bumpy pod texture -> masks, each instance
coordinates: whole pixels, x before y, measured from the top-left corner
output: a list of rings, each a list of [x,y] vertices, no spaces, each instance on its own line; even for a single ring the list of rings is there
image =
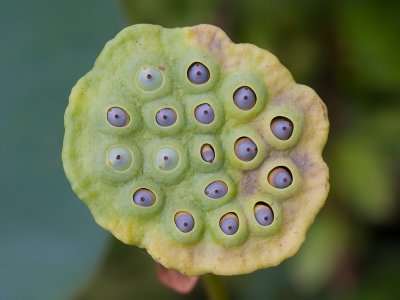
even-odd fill
[[[168,268],[175,269],[187,275],[197,275],[210,272],[227,275],[246,273],[276,265],[296,252],[303,241],[307,230],[325,201],[328,191],[328,168],[320,156],[327,139],[329,125],[325,105],[312,89],[295,83],[290,74],[271,53],[249,44],[234,44],[219,28],[208,25],[171,29],[150,25],[136,25],[125,29],[106,45],[97,60],[93,69],[80,80],[73,89],[65,116],[65,135],[62,155],[66,174],[75,192],[89,207],[97,223],[112,233],[123,242],[146,248],[153,258]]]

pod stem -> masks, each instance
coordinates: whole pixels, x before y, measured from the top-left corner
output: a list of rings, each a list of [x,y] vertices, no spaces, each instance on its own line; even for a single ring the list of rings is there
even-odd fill
[[[227,300],[229,299],[228,294],[226,287],[219,276],[212,274],[206,274],[201,277],[201,278],[207,294],[208,300]]]

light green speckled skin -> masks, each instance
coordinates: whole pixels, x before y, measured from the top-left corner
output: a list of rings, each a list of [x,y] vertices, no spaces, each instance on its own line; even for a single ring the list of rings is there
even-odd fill
[[[71,93],[69,104],[65,114],[65,137],[62,157],[66,174],[76,194],[87,204],[97,223],[114,234],[121,241],[147,249],[153,258],[165,266],[188,275],[211,273],[229,275],[245,273],[276,265],[296,252],[303,241],[307,230],[325,201],[328,191],[328,169],[321,156],[329,130],[326,107],[316,93],[308,87],[296,84],[289,73],[272,54],[251,44],[233,44],[222,30],[216,27],[208,25],[171,29],[150,25],[135,25],[125,29],[106,45],[91,71],[78,81]],[[177,150],[180,156],[177,167],[171,171],[160,171],[155,164],[155,151],[168,145]],[[160,70],[163,76],[161,85],[153,91],[145,91],[138,86],[136,79],[140,69],[147,66]],[[114,170],[108,162],[108,151],[117,145],[131,150],[132,164],[124,171]],[[250,137],[258,146],[257,156],[249,162],[239,161],[234,152],[234,142],[242,136]],[[275,116],[287,116],[294,124],[293,136],[287,141],[278,140],[271,132],[269,124]],[[237,109],[231,97],[239,86],[250,86],[257,95],[256,105],[248,111]],[[287,189],[276,189],[266,180],[270,170],[277,166],[286,166],[292,171],[293,182]],[[202,62],[210,71],[210,79],[206,84],[196,85],[187,80],[187,71],[192,62]],[[274,222],[268,226],[260,226],[255,219],[253,209],[259,201],[268,203],[274,211]],[[125,127],[112,127],[107,120],[107,110],[111,107],[121,107],[130,115],[130,123]],[[203,102],[211,103],[215,111],[215,121],[207,125],[199,124],[194,117],[194,108]],[[229,212],[235,212],[239,218],[239,231],[233,235],[224,235],[219,226],[220,217]],[[175,227],[174,216],[178,211],[189,211],[196,221],[192,231],[184,234]],[[212,180],[223,180],[228,186],[228,193],[220,199],[211,199],[204,195],[204,189]],[[155,120],[156,111],[167,106],[173,108],[177,114],[177,122],[169,127],[160,127]],[[133,203],[133,193],[140,188],[147,188],[156,195],[154,206],[142,207]],[[210,164],[201,159],[200,148],[203,143],[213,144],[217,158]]]

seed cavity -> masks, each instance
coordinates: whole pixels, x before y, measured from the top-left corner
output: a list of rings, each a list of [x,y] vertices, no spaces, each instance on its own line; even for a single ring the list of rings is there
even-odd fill
[[[215,152],[213,147],[209,144],[203,144],[201,148],[201,155],[202,159],[206,162],[211,163],[214,161],[215,157]]]
[[[122,108],[116,107],[112,107],[108,109],[107,114],[107,119],[110,124],[115,127],[122,127],[127,126],[130,120],[129,114],[124,110]]]
[[[206,103],[205,103],[198,105],[195,109],[194,115],[195,115],[196,120],[200,123],[205,124],[209,124],[213,122],[215,117],[214,111],[212,107],[208,104]]]
[[[256,95],[254,92],[250,87],[246,86],[242,86],[235,91],[233,95],[233,100],[235,104],[239,109],[244,110],[246,111],[251,109],[255,106],[257,99]]]
[[[126,148],[122,147],[116,147],[111,149],[108,153],[108,162],[111,168],[118,171],[124,171],[130,167],[132,163],[132,155],[130,151]]]
[[[223,181],[217,180],[218,181],[214,181],[207,186],[204,191],[205,195],[209,197],[209,198],[216,199],[221,198],[227,194],[228,190],[228,186]]]
[[[292,175],[289,169],[285,167],[281,166],[277,167],[270,171],[270,172],[268,176],[268,182],[274,187],[280,189],[282,189],[286,188],[292,184]]]
[[[261,202],[258,202],[254,207],[254,214],[256,219],[259,224],[263,226],[267,226],[271,224],[272,223],[274,219],[274,215],[273,211],[269,205],[265,203]]]
[[[223,232],[228,235],[232,235],[236,233],[238,231],[239,225],[239,219],[237,215],[235,213],[231,212],[226,214],[220,219],[219,224],[220,227]]]
[[[189,67],[187,72],[187,76],[190,81],[191,82],[198,85],[206,83],[209,79],[210,77],[210,73],[208,68],[203,64],[199,62],[195,62]]]
[[[156,198],[153,192],[148,189],[144,188],[142,188],[138,190],[133,194],[133,201],[136,205],[140,206],[147,207],[154,205],[156,201]]]
[[[249,161],[253,160],[257,154],[258,150],[257,145],[250,138],[246,137],[240,137],[235,143],[234,147],[234,151],[236,155],[240,160],[248,162]]]
[[[275,117],[271,122],[270,126],[271,130],[275,137],[276,137],[281,140],[287,140],[292,136],[293,130],[293,126],[294,128],[292,121],[287,118],[280,116],[279,117]]]
[[[186,233],[190,232],[194,228],[195,222],[194,218],[193,217],[190,213],[184,211],[180,211],[182,212],[179,212],[175,215],[174,220],[177,227],[181,232]]]
[[[158,169],[159,169],[163,171],[170,171],[174,169],[175,169],[178,164],[179,160],[179,156],[178,152],[174,149],[169,147],[164,147],[159,150],[156,155],[155,163]]]
[[[152,67],[142,67],[139,71],[136,79],[137,83],[137,84],[142,90],[147,91],[153,91],[157,89],[162,85],[163,79],[163,75],[160,71],[159,69]]]
[[[176,114],[175,110],[174,110],[170,108],[165,108],[160,110],[159,110],[156,115],[156,121],[159,125],[163,127],[167,127],[172,125],[176,122],[177,118],[177,114]]]

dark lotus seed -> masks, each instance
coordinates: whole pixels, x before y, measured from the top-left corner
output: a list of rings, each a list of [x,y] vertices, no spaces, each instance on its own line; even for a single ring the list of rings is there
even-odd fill
[[[274,187],[279,189],[283,189],[291,185],[292,181],[292,175],[290,171],[290,170],[285,167],[276,167],[269,173],[268,178],[269,183]]]
[[[189,232],[194,228],[195,222],[193,217],[190,213],[181,211],[183,212],[178,212],[175,216],[174,220],[177,227],[181,232],[185,233]]]
[[[177,118],[177,114],[176,113],[173,109],[169,108],[166,108],[159,110],[156,115],[156,121],[159,125],[163,127],[167,127],[172,125],[176,122]]]
[[[274,218],[274,215],[272,210],[270,206],[264,203],[257,203],[254,208],[254,214],[257,221],[260,225],[265,226],[269,225],[273,222]]]
[[[194,62],[189,68],[187,72],[187,76],[189,80],[193,83],[198,85],[206,83],[209,79],[210,78],[210,74],[208,69],[206,66],[199,62]]]
[[[141,188],[134,193],[133,197],[133,201],[136,205],[141,206],[147,207],[151,206],[156,202],[156,198],[154,194],[154,193],[147,189],[143,188]]]
[[[204,192],[207,196],[213,199],[217,199],[222,197],[225,196],[228,191],[228,186],[222,181],[217,180],[209,184],[206,188]]]
[[[249,110],[255,106],[257,98],[254,92],[250,87],[246,86],[242,86],[235,91],[233,97],[234,102],[237,107],[242,110]]]
[[[124,110],[122,108],[116,107],[112,107],[108,109],[107,114],[107,119],[110,124],[115,127],[122,127],[126,126],[129,122],[130,119],[128,113]]]
[[[214,161],[215,157],[215,152],[213,148],[210,144],[203,144],[201,148],[201,155],[203,160],[210,163]]]
[[[245,161],[250,161],[254,159],[257,154],[258,150],[257,146],[250,138],[246,137],[241,137],[235,142],[234,149],[236,155],[240,160]]]
[[[197,121],[203,124],[210,124],[212,121],[213,123],[214,117],[215,117],[213,108],[208,104],[206,103],[199,105],[195,108],[195,117]]]
[[[291,136],[293,132],[293,123],[288,119],[284,117],[277,117],[272,120],[270,125],[272,133],[279,139],[282,140],[288,140]]]
[[[239,221],[238,216],[234,213],[226,213],[220,220],[219,225],[221,229],[225,234],[230,235],[231,235],[235,234],[238,230],[239,226]]]

